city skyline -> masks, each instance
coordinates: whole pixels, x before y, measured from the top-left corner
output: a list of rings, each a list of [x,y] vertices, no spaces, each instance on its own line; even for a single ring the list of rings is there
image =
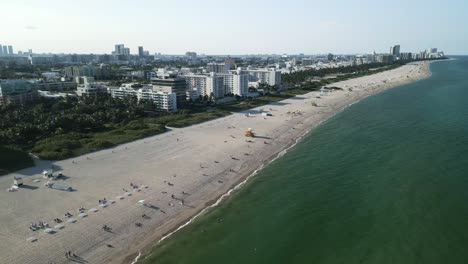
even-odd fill
[[[16,51],[26,51],[31,48],[38,53],[47,53],[110,54],[115,44],[122,43],[131,48],[131,54],[138,54],[138,47],[142,46],[152,54],[159,52],[165,54],[183,54],[187,51],[192,50],[200,54],[220,55],[225,54],[239,55],[248,54],[325,54],[329,52],[339,54],[352,54],[376,52],[387,53],[390,46],[399,43],[404,51],[415,52],[422,48],[443,47],[446,54],[468,54],[468,29],[457,26],[467,20],[463,15],[467,9],[468,4],[461,1],[454,1],[448,6],[435,1],[414,1],[410,3],[398,0],[389,5],[385,2],[367,1],[358,5],[340,1],[316,2],[289,1],[287,6],[278,1],[271,2],[259,1],[252,3],[243,0],[237,1],[236,5],[222,6],[211,0],[193,2],[185,1],[183,3],[139,1],[117,5],[110,1],[93,2],[93,9],[87,5],[90,1],[84,0],[78,4],[55,1],[32,1],[24,0],[11,3],[2,3],[6,10],[10,10],[4,14],[5,21],[10,21],[9,26],[0,28],[0,42],[14,46]]]

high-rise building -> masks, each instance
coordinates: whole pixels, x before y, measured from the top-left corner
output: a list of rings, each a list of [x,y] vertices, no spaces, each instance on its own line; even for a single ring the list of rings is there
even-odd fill
[[[198,75],[192,74],[180,76],[185,79],[187,84],[187,97],[193,100],[199,99],[199,96],[212,96],[215,98],[220,98],[224,96],[223,82],[223,78],[215,75],[217,74],[213,72],[208,75]]]
[[[244,74],[239,70],[235,71],[231,71],[231,73],[224,73],[216,74],[216,76],[224,77],[223,78],[223,82],[224,94],[231,94],[241,96],[247,96],[248,94],[248,88],[249,76],[248,74]]]
[[[231,65],[230,64],[222,63],[208,63],[207,66],[207,71],[209,72],[222,73],[226,73],[231,69]]]
[[[390,48],[390,54],[396,57],[400,57],[400,45],[396,45]]]
[[[13,49],[14,48],[10,45],[9,44],[8,49],[9,55],[13,55],[14,54]]]
[[[4,56],[8,55],[8,47],[7,46],[3,46],[3,54]]]
[[[197,53],[195,52],[189,52],[191,51],[185,53],[185,54],[189,59],[193,59],[197,57]]]
[[[334,55],[330,53],[327,55],[327,57],[328,61],[332,61],[334,59]]]
[[[33,53],[32,48],[31,50],[30,48],[28,52],[31,56]]]
[[[411,60],[412,58],[412,53],[400,53],[400,59],[405,61],[407,60]]]
[[[249,70],[241,70],[242,75],[243,74],[248,74],[249,76],[249,82],[265,83],[266,84],[273,86],[280,86],[281,84],[281,72],[276,70],[275,68],[261,68],[263,69]],[[233,73],[237,71],[229,71]]]
[[[124,44],[116,44],[115,46],[114,55],[124,55],[124,51],[125,47]]]
[[[0,45],[0,56],[4,55],[3,54],[3,51],[1,43]]]
[[[138,53],[139,57],[143,57],[145,55],[144,52],[143,46],[139,46],[138,49]]]

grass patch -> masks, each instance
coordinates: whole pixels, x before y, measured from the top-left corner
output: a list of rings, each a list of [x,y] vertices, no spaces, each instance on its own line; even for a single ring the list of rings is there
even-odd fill
[[[265,105],[271,103],[280,101],[293,97],[294,95],[287,93],[282,93],[280,94],[271,94],[260,97],[256,97],[251,99],[247,99],[242,101],[238,101],[232,102],[218,106],[220,109],[231,112],[239,112],[247,110],[253,108]]]
[[[84,134],[82,133],[71,133],[54,136],[37,142],[32,150],[39,158],[49,160],[59,160],[73,157],[100,150],[113,147],[117,145],[129,142],[162,133],[166,131],[164,125],[151,123],[143,119],[141,120],[133,121],[126,125],[118,127],[108,127],[108,131]]]
[[[230,114],[230,112],[223,110],[217,109],[217,110],[205,112],[203,113],[194,113],[186,116],[177,120],[173,120],[173,121],[167,123],[167,126],[171,127],[182,128],[180,127],[185,127],[215,119],[226,116]]]

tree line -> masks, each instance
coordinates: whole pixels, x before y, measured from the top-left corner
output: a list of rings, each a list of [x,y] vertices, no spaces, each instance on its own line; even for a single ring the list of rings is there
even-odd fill
[[[37,103],[25,105],[19,105],[9,104],[0,106],[0,144],[9,145],[13,144],[22,148],[27,148],[31,146],[36,142],[42,139],[61,134],[66,134],[71,132],[84,133],[96,132],[105,130],[110,125],[126,124],[133,120],[143,117],[147,117],[155,114],[154,111],[155,107],[151,101],[137,103],[137,98],[115,99],[108,95],[100,95],[96,97],[84,97],[79,99],[74,97],[69,97],[59,100],[47,99],[41,98]]]

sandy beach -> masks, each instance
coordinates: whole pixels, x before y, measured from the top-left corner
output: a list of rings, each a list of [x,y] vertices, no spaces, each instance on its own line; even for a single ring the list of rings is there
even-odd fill
[[[326,93],[314,92],[249,110],[250,116],[245,113],[235,113],[229,116],[182,129],[173,129],[169,132],[79,157],[58,162],[38,161],[36,166],[0,177],[0,242],[0,263],[69,263],[65,253],[69,251],[78,256],[75,260],[84,263],[130,263],[139,252],[145,253],[160,239],[201,211],[243,180],[255,170],[267,163],[308,131],[346,107],[370,95],[401,85],[430,77],[429,62],[419,62],[405,65],[396,69],[329,85],[343,88],[343,90]],[[66,176],[55,182],[71,186],[76,191],[68,192],[51,189],[44,186],[47,181],[40,173],[45,169],[49,169],[52,164]],[[55,230],[54,234],[45,233],[43,229],[35,231],[30,230],[31,222],[45,221]],[[5,191],[12,185],[14,175],[23,177],[25,186],[14,193]],[[257,137],[248,139],[244,135],[246,128],[252,128]],[[54,218],[62,219],[64,226],[55,228]],[[85,208],[86,217],[80,217],[78,210],[81,206]],[[107,199],[107,207],[100,207],[99,200]],[[261,116],[262,111],[270,112],[272,116]],[[108,231],[102,229],[103,224],[111,227]],[[67,212],[73,215],[68,218],[63,215]],[[72,218],[77,221],[73,223],[66,221]],[[33,236],[37,241],[29,241]],[[135,190],[130,184],[138,186]]]

